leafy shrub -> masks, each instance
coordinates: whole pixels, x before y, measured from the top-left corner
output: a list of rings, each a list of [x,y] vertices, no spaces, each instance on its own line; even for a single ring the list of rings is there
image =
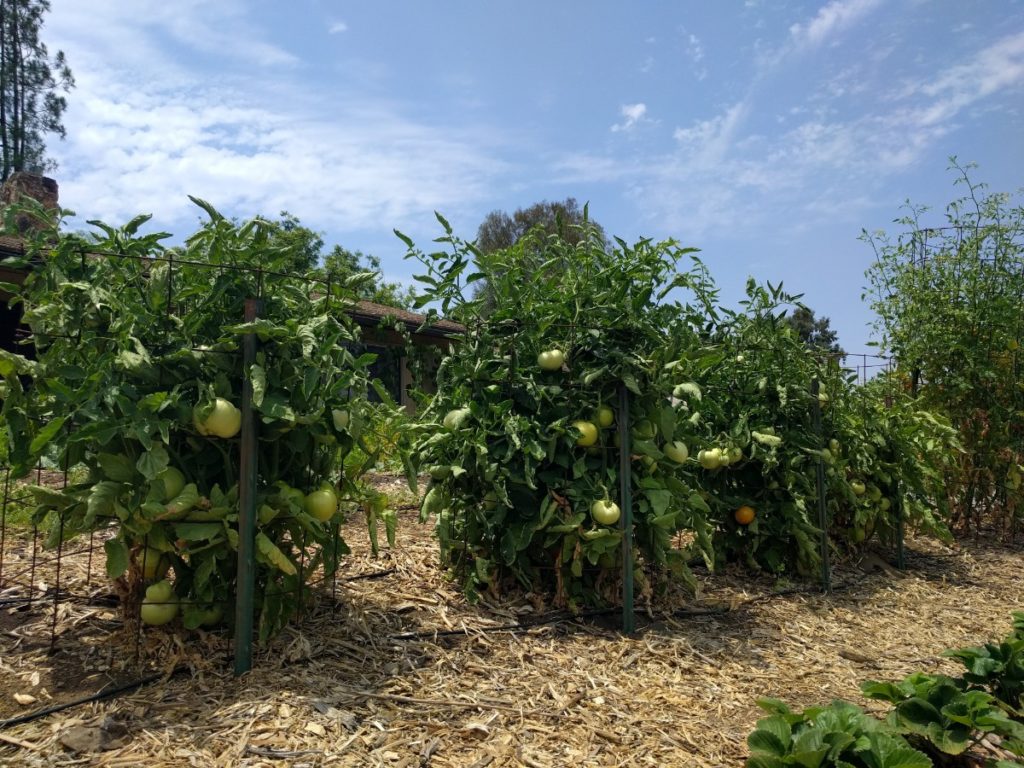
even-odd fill
[[[470,595],[483,585],[496,590],[507,575],[527,588],[556,593],[559,601],[575,605],[602,601],[617,582],[621,569],[621,530],[613,524],[601,524],[591,515],[594,502],[618,500],[620,472],[616,413],[620,386],[630,391],[633,520],[638,553],[651,571],[688,575],[683,551],[674,546],[673,535],[682,528],[694,532],[707,553],[710,543],[706,502],[688,482],[689,469],[665,455],[665,444],[690,439],[694,426],[670,399],[673,388],[690,375],[677,368],[684,349],[695,347],[695,332],[685,309],[665,298],[676,286],[706,290],[704,269],[696,261],[688,272],[676,272],[677,261],[690,252],[670,242],[625,244],[609,249],[594,231],[572,244],[537,230],[506,250],[484,255],[455,237],[442,218],[448,251],[424,255],[410,244],[410,254],[428,270],[418,278],[428,288],[421,301],[433,301],[471,328],[438,369],[438,393],[422,415],[422,435],[414,448],[418,463],[433,478],[422,508],[423,518],[435,517],[443,561],[455,568]],[[464,295],[464,287],[486,280],[494,308]],[[542,367],[537,356],[552,351],[549,371]],[[479,272],[462,277],[473,260]]]
[[[872,307],[877,313],[882,345],[897,357],[901,377],[909,389],[916,384],[922,407],[943,414],[957,428],[965,454],[946,474],[955,527],[977,526],[985,516],[994,516],[1008,528],[1018,521],[1024,497],[1024,419],[1024,391],[1021,387],[1024,318],[1019,301],[1024,292],[1024,208],[1009,195],[985,193],[984,186],[970,181],[969,170],[953,161],[952,166],[968,194],[946,206],[944,226],[936,228],[925,223],[926,209],[913,206],[896,222],[906,230],[893,239],[881,232],[863,235],[875,250],[876,260],[868,272]]]
[[[67,489],[36,488],[35,521],[50,524],[49,546],[84,532],[106,531],[107,573],[121,584],[127,615],[135,615],[142,586],[173,568],[175,601],[182,601],[185,626],[193,627],[233,601],[238,547],[239,450],[234,435],[243,379],[251,382],[253,407],[259,423],[256,550],[260,632],[265,638],[301,607],[299,596],[308,582],[331,575],[345,550],[328,497],[314,513],[303,498],[326,483],[354,511],[370,499],[371,521],[384,517],[385,507],[359,480],[382,450],[367,443],[376,421],[395,410],[392,403],[371,404],[366,397],[372,355],[353,355],[359,329],[343,311],[344,303],[369,274],[333,281],[330,295],[322,284],[274,275],[282,255],[268,245],[269,227],[258,219],[239,227],[199,200],[210,219],[178,249],[163,249],[164,234],[139,234],[148,217],[138,217],[119,229],[95,222],[96,236],[56,235],[29,255],[37,261],[20,294],[39,357],[37,363],[4,352],[2,369],[7,390],[2,413],[11,430],[10,457],[16,472],[26,472],[45,451],[64,469],[83,468]],[[246,370],[239,348],[245,333],[254,333],[261,343],[254,364]],[[259,296],[263,303],[258,319],[244,323],[245,300]],[[359,464],[342,472],[344,459],[359,445],[365,456]],[[23,388],[17,374],[31,375],[31,387]],[[334,410],[346,412],[344,423],[335,422]]]

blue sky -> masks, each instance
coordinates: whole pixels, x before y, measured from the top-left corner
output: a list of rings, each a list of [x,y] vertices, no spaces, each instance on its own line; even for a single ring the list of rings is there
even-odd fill
[[[590,204],[591,216],[623,239],[672,237],[701,249],[728,302],[737,301],[747,276],[783,283],[834,324],[847,351],[866,351],[871,313],[859,298],[872,253],[857,237],[861,229],[888,228],[906,198],[940,208],[957,193],[946,165],[950,154],[981,165],[975,176],[1000,192],[1024,186],[1024,1],[1015,0],[878,0],[693,2],[582,0],[332,2],[328,0],[53,0],[43,36],[52,49],[64,49],[77,79],[66,116],[67,140],[50,142],[63,204],[85,219],[120,223],[141,212],[154,214],[153,226],[186,237],[199,220],[186,195],[202,196],[230,216],[274,215],[285,208],[334,243],[380,256],[388,278],[407,280],[412,266],[391,229],[402,229],[424,247],[439,233],[432,211],[442,211],[462,237],[472,238],[486,213],[572,196]]]

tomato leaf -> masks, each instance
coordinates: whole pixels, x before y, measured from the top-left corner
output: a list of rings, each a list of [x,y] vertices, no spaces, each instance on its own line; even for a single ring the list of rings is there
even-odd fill
[[[250,382],[252,389],[252,403],[255,408],[260,408],[263,402],[266,392],[266,372],[262,366],[254,363],[250,368],[249,374]]]
[[[148,480],[152,480],[164,469],[169,465],[169,456],[165,448],[159,444],[154,444],[149,450],[142,454],[136,463],[136,467],[143,476]]]
[[[106,571],[108,578],[115,579],[121,576],[128,570],[129,564],[129,551],[124,541],[118,538],[114,538],[104,542],[104,550],[106,554]]]
[[[31,443],[29,449],[32,454],[37,454],[58,434],[66,421],[66,417],[62,416],[52,420],[36,434]]]
[[[255,540],[258,554],[268,563],[287,575],[292,576],[296,575],[297,571],[293,562],[262,532],[257,532]]]
[[[224,524],[216,522],[174,523],[174,528],[177,538],[190,542],[212,541],[220,537],[224,530]]]

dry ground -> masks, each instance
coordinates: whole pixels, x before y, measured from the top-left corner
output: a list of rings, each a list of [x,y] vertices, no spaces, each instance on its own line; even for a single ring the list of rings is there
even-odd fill
[[[741,766],[746,754],[745,738],[759,717],[756,698],[773,695],[799,707],[843,697],[861,702],[857,687],[863,679],[895,679],[916,670],[956,670],[939,652],[1006,634],[1010,611],[1024,608],[1024,546],[972,540],[952,550],[927,541],[911,541],[906,573],[891,572],[877,559],[836,569],[837,590],[829,597],[813,591],[772,594],[772,583],[741,573],[701,574],[701,594],[684,602],[674,599],[675,614],[640,615],[635,635],[621,635],[616,614],[580,621],[564,620],[511,630],[508,626],[553,616],[542,605],[522,599],[470,605],[435,567],[435,546],[410,511],[402,519],[397,547],[373,559],[358,524],[349,524],[347,538],[354,549],[333,599],[326,595],[319,608],[256,657],[254,671],[237,680],[230,673],[230,646],[216,634],[148,632],[137,640],[120,630],[112,607],[95,601],[59,602],[56,624],[50,608],[0,603],[0,719],[20,715],[153,674],[159,679],[122,694],[0,729],[0,766],[421,766],[460,768],[498,766]],[[55,649],[50,653],[50,626],[57,626]]]

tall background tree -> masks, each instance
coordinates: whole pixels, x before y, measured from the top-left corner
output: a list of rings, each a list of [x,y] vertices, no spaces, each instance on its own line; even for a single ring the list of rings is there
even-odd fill
[[[327,251],[322,234],[304,226],[296,216],[283,210],[277,219],[266,218],[271,222],[270,246],[281,249],[280,268],[287,272],[304,274],[313,271],[341,276],[362,272],[377,272],[381,276],[362,292],[360,298],[393,307],[408,308],[412,301],[411,291],[400,283],[383,280],[381,260],[373,255],[347,249],[335,244]]]
[[[585,221],[604,238],[604,233],[600,225],[586,218],[585,213],[574,198],[569,197],[562,201],[553,202],[542,201],[525,208],[517,209],[511,216],[503,211],[495,210],[488,214],[478,228],[476,243],[478,249],[486,254],[511,247],[530,230],[538,225],[550,234],[556,234],[570,244],[575,244],[583,238],[584,231],[582,227]]]
[[[826,317],[817,318],[813,310],[804,306],[800,306],[788,317],[788,321],[800,340],[809,348],[834,355],[842,355],[843,351],[837,340],[837,332],[830,327],[830,319]]]
[[[580,208],[575,198],[570,197],[556,202],[542,201],[525,208],[519,208],[511,215],[498,209],[488,214],[479,226],[475,243],[483,257],[509,250],[529,232],[538,227],[549,235],[556,235],[569,245],[576,245],[585,239],[595,237],[607,245],[607,239],[601,225],[589,219],[588,212]],[[494,310],[496,299],[487,280],[480,280],[473,297],[482,302],[480,310],[487,314]],[[503,268],[496,264],[488,268],[495,273],[501,273]],[[524,268],[524,264],[520,263],[517,268]]]
[[[66,132],[62,119],[68,103],[64,95],[75,83],[63,51],[58,51],[52,58],[40,36],[44,16],[50,9],[50,0],[0,0],[0,147],[3,181],[16,171],[45,172],[55,167],[53,161],[46,158],[44,135],[52,133],[64,138]]]

